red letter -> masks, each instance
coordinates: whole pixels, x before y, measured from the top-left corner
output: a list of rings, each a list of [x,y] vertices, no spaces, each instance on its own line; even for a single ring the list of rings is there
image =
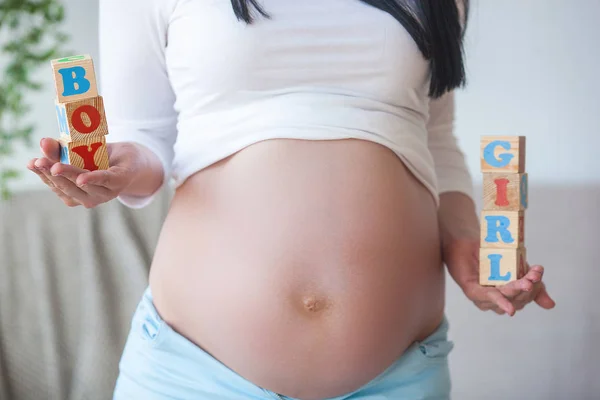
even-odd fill
[[[498,206],[508,206],[509,204],[507,197],[507,184],[509,183],[508,179],[503,178],[501,179],[497,179],[493,181],[496,185],[497,191],[496,200],[495,204]]]
[[[74,110],[72,117],[72,124],[75,129],[79,132],[86,134],[90,133],[94,131],[100,126],[101,122],[101,116],[98,110],[94,107],[90,105],[83,105]],[[90,126],[88,127],[84,122],[82,118],[82,113],[86,113],[90,120]]]
[[[72,148],[72,151],[80,156],[84,161],[84,169],[91,171],[97,170],[98,168],[94,161],[94,156],[99,148],[102,146],[102,143],[98,142],[97,143],[93,143],[88,147],[91,147],[91,151],[89,150],[87,145],[80,146]]]

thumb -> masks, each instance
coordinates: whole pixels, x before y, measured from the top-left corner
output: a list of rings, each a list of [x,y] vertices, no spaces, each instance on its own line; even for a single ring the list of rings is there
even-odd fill
[[[544,284],[541,289],[540,291],[535,298],[535,302],[541,307],[545,309],[553,309],[556,304],[552,298],[551,298],[546,289]]]
[[[60,146],[57,140],[49,138],[43,138],[40,142],[40,148],[42,152],[46,158],[53,162],[59,162],[60,158]]]

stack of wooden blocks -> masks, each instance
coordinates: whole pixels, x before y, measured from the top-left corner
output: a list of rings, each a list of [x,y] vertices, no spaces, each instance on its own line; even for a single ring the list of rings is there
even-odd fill
[[[525,170],[525,160],[526,142],[524,136],[483,136],[481,140],[481,170],[483,174],[483,209],[481,219],[480,280],[480,284],[484,286],[499,286],[521,278],[527,273],[526,250],[524,243],[524,216],[528,201],[528,176]]]
[[[60,134],[59,142],[61,149],[60,162],[91,171],[109,168],[105,136],[108,132],[107,122],[102,97],[98,95],[97,85],[93,62],[89,54],[51,60],[57,97],[55,102]]]

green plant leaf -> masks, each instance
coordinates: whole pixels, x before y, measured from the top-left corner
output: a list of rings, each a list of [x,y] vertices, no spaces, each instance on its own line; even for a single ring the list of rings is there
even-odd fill
[[[0,161],[14,152],[14,142],[19,141],[31,146],[35,126],[26,121],[31,106],[26,102],[27,94],[42,89],[43,84],[33,79],[34,74],[51,59],[70,54],[63,47],[70,37],[61,30],[61,23],[64,19],[65,10],[61,0],[0,0],[0,36],[8,38],[0,48],[2,58],[7,61],[0,66],[3,78],[0,82]],[[13,169],[0,169],[0,196],[5,199],[10,196],[8,182],[18,178],[19,172]]]

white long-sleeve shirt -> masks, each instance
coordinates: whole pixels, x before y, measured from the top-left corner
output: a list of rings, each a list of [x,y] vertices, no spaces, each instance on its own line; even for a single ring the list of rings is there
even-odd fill
[[[439,203],[439,193],[458,190],[472,197],[471,177],[453,131],[454,113],[454,96],[451,92],[431,102],[428,96],[430,74],[429,65],[406,30],[389,14],[356,0],[265,0],[261,2],[271,19],[259,17],[250,26],[236,19],[229,0],[100,0],[100,93],[104,97],[111,142],[130,141],[145,145],[156,154],[163,164],[166,179],[173,177],[177,187],[192,174],[256,142],[277,137],[313,140],[355,138],[380,143],[395,152]],[[121,195],[120,200],[131,207],[143,207],[151,201],[152,196],[141,198]]]

